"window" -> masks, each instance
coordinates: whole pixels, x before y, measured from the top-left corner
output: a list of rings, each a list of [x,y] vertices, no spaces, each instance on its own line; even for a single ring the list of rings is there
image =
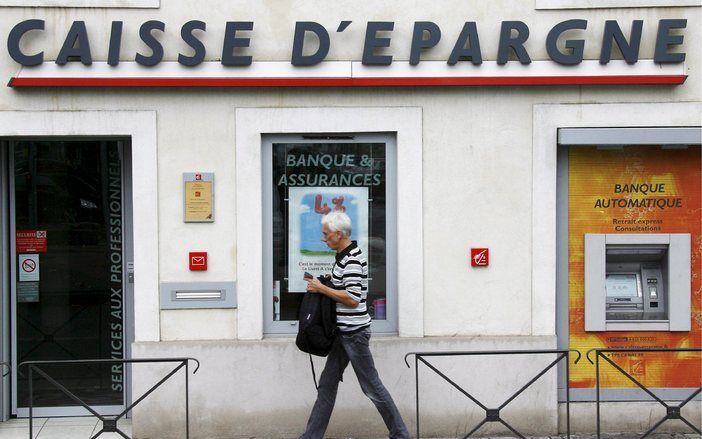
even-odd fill
[[[395,224],[395,149],[388,136],[376,135],[351,135],[346,136],[272,136],[265,139],[263,147],[264,235],[264,320],[266,333],[273,334],[293,333],[297,331],[298,310],[307,285],[302,276],[306,272],[318,276],[329,273],[335,261],[335,254],[321,239],[321,218],[333,210],[345,211],[354,223],[351,239],[356,241],[368,260],[369,272],[367,307],[373,321],[372,327],[375,332],[397,332]]]

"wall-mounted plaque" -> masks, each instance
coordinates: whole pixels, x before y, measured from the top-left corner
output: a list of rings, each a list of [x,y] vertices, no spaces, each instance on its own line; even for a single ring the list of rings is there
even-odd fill
[[[214,222],[214,173],[206,173],[183,173],[184,189],[184,222]]]

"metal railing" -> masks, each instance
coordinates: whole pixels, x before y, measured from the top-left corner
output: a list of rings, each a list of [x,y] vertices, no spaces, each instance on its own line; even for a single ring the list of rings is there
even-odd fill
[[[639,438],[642,439],[646,437],[654,431],[667,420],[678,419],[690,427],[698,434],[702,434],[699,427],[698,428],[682,416],[681,409],[696,396],[702,392],[702,387],[697,388],[690,396],[677,405],[670,405],[659,397],[610,358],[603,354],[610,353],[620,353],[624,352],[628,353],[667,352],[702,352],[702,348],[634,348],[630,349],[592,349],[586,352],[586,357],[590,363],[595,364],[596,370],[596,406],[597,438],[600,438],[601,423],[600,394],[600,358],[603,359],[654,399],[657,402],[664,406],[666,410],[666,416],[655,424]],[[594,351],[596,354],[594,363],[590,358],[590,353]]]
[[[34,403],[33,386],[34,373],[38,374],[55,387],[102,422],[102,428],[89,439],[95,439],[103,433],[116,433],[126,439],[132,439],[117,427],[117,422],[171,377],[184,367],[185,373],[185,438],[189,439],[189,361],[194,361],[196,366],[192,373],[196,373],[200,366],[199,360],[192,358],[184,357],[182,358],[155,358],[133,359],[102,359],[80,360],[46,361],[28,361],[18,364],[18,371],[24,366],[28,367],[29,419],[29,439],[33,438],[33,408]],[[123,365],[141,363],[179,363],[177,366],[141,396],[124,409],[121,413],[115,416],[101,415],[87,403],[45,372],[41,366],[72,365],[118,364]]]
[[[501,417],[500,412],[510,403],[547,372],[565,358],[566,382],[566,421],[567,437],[570,438],[570,404],[569,379],[569,353],[573,352],[578,355],[574,363],[578,363],[582,354],[576,350],[496,350],[494,351],[471,351],[453,352],[449,351],[439,352],[412,352],[405,355],[405,363],[409,369],[410,366],[407,360],[410,355],[415,355],[416,417],[417,439],[420,437],[419,377],[418,366],[420,361],[464,395],[485,411],[485,418],[474,428],[462,437],[465,439],[469,437],[485,424],[489,422],[498,422],[502,424],[519,437],[525,439],[523,435]],[[515,393],[505,400],[502,404],[495,408],[490,408],[461,387],[428,361],[425,357],[474,356],[513,355],[536,355],[539,354],[556,354],[556,359],[538,373]]]

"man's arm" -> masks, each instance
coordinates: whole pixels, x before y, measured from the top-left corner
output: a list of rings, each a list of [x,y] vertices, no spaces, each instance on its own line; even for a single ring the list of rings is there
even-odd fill
[[[322,284],[318,279],[314,278],[312,279],[306,279],[308,283],[308,287],[307,290],[314,293],[321,293],[329,297],[335,301],[350,307],[355,308],[358,306],[359,302],[353,298],[344,290],[338,290]]]

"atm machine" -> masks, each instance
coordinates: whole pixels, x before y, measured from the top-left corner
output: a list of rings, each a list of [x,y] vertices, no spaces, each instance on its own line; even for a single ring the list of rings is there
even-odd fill
[[[592,331],[689,331],[691,323],[690,307],[691,277],[690,250],[690,234],[585,234],[585,331]]]
[[[607,321],[629,320],[636,321],[663,321],[668,319],[667,304],[667,290],[665,285],[663,272],[667,262],[667,246],[636,246],[614,245],[606,247],[605,254],[606,259],[605,288],[606,303],[605,308]]]

